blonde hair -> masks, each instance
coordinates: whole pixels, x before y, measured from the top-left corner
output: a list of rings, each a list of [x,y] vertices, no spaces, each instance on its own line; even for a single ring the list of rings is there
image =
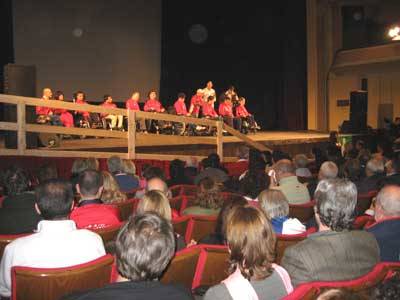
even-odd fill
[[[136,174],[136,167],[132,160],[126,159],[124,159],[122,163],[122,168],[124,173],[131,175],[135,177],[137,177]]]
[[[279,190],[270,189],[262,191],[258,197],[259,202],[262,209],[270,219],[278,217],[286,217],[289,213],[289,204],[284,194]]]
[[[90,169],[97,170],[98,172],[99,168],[99,163],[98,159],[97,159],[93,157],[89,158],[88,157],[86,161],[87,165],[87,168]]]
[[[167,220],[171,221],[171,213],[172,215],[170,204],[168,199],[164,193],[160,191],[156,190],[148,191],[140,201],[137,208],[137,213],[141,214],[147,212],[154,212]]]
[[[102,171],[103,181],[103,190],[102,194],[101,199],[104,203],[111,203],[122,202],[126,200],[127,200],[127,195],[121,192],[118,184],[110,172],[106,171]]]

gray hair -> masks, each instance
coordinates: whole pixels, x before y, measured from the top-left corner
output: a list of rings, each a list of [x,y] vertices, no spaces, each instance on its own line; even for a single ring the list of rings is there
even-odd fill
[[[258,200],[262,209],[270,219],[278,217],[283,217],[288,216],[289,212],[289,204],[284,194],[279,190],[270,189],[262,191],[258,197]]]
[[[115,173],[122,172],[123,170],[123,165],[122,160],[120,157],[116,156],[111,156],[111,157],[107,159],[107,163],[108,169],[109,172],[114,174]]]
[[[295,167],[292,161],[288,159],[281,159],[273,166],[274,170],[278,173],[290,173],[294,174],[295,172]]]
[[[306,155],[302,154],[297,154],[294,158],[294,162],[296,167],[299,168],[306,168],[308,164],[308,159]]]
[[[384,187],[378,194],[376,200],[376,204],[379,205],[382,210],[384,215],[388,217],[391,217],[400,216],[400,187],[398,186],[391,185]]]
[[[342,231],[347,229],[351,229],[355,216],[355,209],[357,201],[357,189],[354,183],[346,179],[330,179],[326,180],[322,180],[318,185],[314,196],[316,201],[316,207],[322,224],[329,227],[332,231]]]
[[[326,161],[321,165],[319,173],[319,177],[321,180],[324,179],[333,179],[337,177],[338,173],[338,168],[336,164],[334,162],[330,161]]]
[[[372,159],[370,159],[367,164],[366,167],[367,170],[374,174],[383,173],[385,169],[384,169],[385,167],[382,159],[374,158]]]

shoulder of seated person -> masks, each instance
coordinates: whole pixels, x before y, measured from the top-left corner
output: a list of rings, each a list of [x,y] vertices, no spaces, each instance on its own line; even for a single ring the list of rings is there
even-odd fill
[[[232,299],[227,289],[224,284],[220,284],[213,286],[207,290],[207,291],[203,299],[206,300],[230,300]]]

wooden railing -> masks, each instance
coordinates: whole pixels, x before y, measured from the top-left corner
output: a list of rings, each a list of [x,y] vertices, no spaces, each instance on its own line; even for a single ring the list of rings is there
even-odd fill
[[[216,145],[216,149],[219,156],[224,160],[223,145],[223,128],[233,135],[237,137],[250,146],[256,148],[261,151],[270,150],[263,145],[254,141],[230,127],[224,124],[220,121],[165,114],[161,114],[115,108],[107,108],[100,106],[85,104],[77,104],[65,101],[49,100],[44,100],[36,98],[0,94],[0,103],[8,104],[17,106],[17,122],[0,122],[0,130],[13,131],[17,131],[17,149],[0,149],[0,155],[11,155],[61,157],[109,157],[115,155],[125,158],[134,159],[162,159],[169,160],[177,158],[184,158],[186,155],[172,155],[154,154],[136,153],[138,134],[136,131],[136,120],[141,119],[149,119],[215,127],[216,127],[217,137],[177,136],[160,134],[156,138],[160,140],[160,145],[174,145],[174,143],[185,144],[201,144]],[[26,122],[26,106],[37,106],[48,107],[54,109],[65,109],[71,111],[85,111],[93,113],[103,113],[119,115],[127,117],[128,123],[128,128],[127,132],[114,131],[103,129],[91,129],[74,127],[70,128],[59,126],[43,125]],[[127,153],[117,152],[83,151],[71,151],[52,149],[27,149],[26,138],[26,132],[47,133],[77,135],[123,139],[127,140],[128,149]]]

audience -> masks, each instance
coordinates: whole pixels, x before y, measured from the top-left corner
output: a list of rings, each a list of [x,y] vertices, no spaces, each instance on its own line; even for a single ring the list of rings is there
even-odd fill
[[[258,197],[259,204],[262,209],[266,214],[270,220],[275,233],[280,234],[299,234],[305,232],[306,230],[305,226],[297,219],[288,217],[289,213],[289,204],[283,193],[279,190],[269,189],[271,190],[266,190],[260,193]]]
[[[311,178],[312,176],[312,174],[308,168],[308,166],[307,168],[309,162],[307,156],[303,154],[299,154],[294,157],[294,162],[296,169],[296,173],[295,171],[296,176],[306,178]]]
[[[136,167],[133,161],[129,159],[123,159],[122,164],[123,172],[139,180],[139,178],[136,174]]]
[[[200,181],[199,187],[199,191],[196,197],[196,201],[194,206],[187,207],[183,212],[183,215],[218,215],[223,203],[223,200],[219,186],[212,178],[206,177]]]
[[[127,196],[126,194],[121,192],[118,184],[113,176],[107,171],[102,171],[103,183],[103,188],[100,200],[104,203],[109,204],[127,201]]]
[[[375,219],[377,223],[367,229],[367,231],[373,234],[377,240],[380,250],[380,257],[382,261],[400,261],[400,240],[399,236],[400,230],[400,186],[385,186],[377,195],[375,207]]]
[[[395,300],[399,299],[400,291],[400,274],[398,273],[391,277],[392,278],[387,279],[377,286],[373,292],[372,297],[373,300]]]
[[[361,176],[361,170],[360,163],[358,159],[349,159],[344,163],[343,168],[343,177],[346,178],[352,182],[358,187],[359,183]]]
[[[38,186],[36,190],[37,200],[35,206],[38,212],[45,219],[39,222],[37,232],[28,236],[19,238],[7,245],[4,251],[0,266],[0,295],[3,297],[10,297],[11,293],[11,268],[14,266],[22,266],[44,268],[55,268],[81,264],[96,259],[105,254],[103,243],[101,237],[95,233],[85,230],[77,230],[74,222],[68,219],[70,213],[73,206],[73,194],[71,184],[63,180],[57,179],[52,179]]]
[[[274,175],[271,181],[271,188],[282,191],[289,203],[290,204],[300,204],[305,203],[310,201],[310,196],[306,186],[299,182],[297,177],[295,174],[295,169],[294,165],[290,160],[286,159],[282,159],[273,165]]]
[[[247,200],[252,201],[259,201],[257,197],[264,190],[268,189],[270,184],[270,179],[268,175],[263,170],[256,172],[249,170],[245,175],[239,182],[239,191]]]
[[[212,178],[215,182],[220,183],[224,183],[228,181],[229,179],[228,173],[225,168],[224,170],[222,167],[220,163],[220,159],[218,155],[216,154],[210,154],[206,160],[205,158],[202,162],[203,166],[204,169],[195,177],[194,182],[197,186],[201,180],[207,177],[208,177]]]
[[[42,218],[35,210],[35,193],[30,190],[30,181],[27,172],[18,167],[12,167],[5,171],[3,178],[3,185],[6,195],[3,201],[0,211],[0,234],[14,234],[31,233],[36,229],[37,225]]]
[[[354,221],[357,193],[356,186],[347,180],[339,179],[322,180],[318,185],[315,195],[316,204],[315,211],[315,217],[318,225],[319,231],[308,236],[308,238],[285,250],[281,265],[289,272],[292,282],[296,286],[301,283],[315,281],[324,281],[347,280],[356,278],[370,272],[379,260],[379,248],[376,240],[372,234],[364,231],[350,231]]]
[[[58,178],[58,174],[56,166],[54,163],[45,163],[39,167],[37,174],[37,178],[39,183],[42,183],[50,179],[54,179]]]
[[[168,186],[170,187],[176,185],[187,184],[191,184],[192,182],[189,178],[185,176],[185,162],[181,160],[177,159],[170,161],[169,171],[170,175],[170,178],[167,182]]]
[[[365,177],[359,181],[358,186],[357,184],[358,194],[366,194],[370,192],[370,191],[374,191],[378,190],[379,184],[382,179],[384,176],[384,164],[382,159],[374,158],[367,162],[365,169]]]
[[[276,238],[271,225],[264,213],[256,207],[247,205],[245,206],[237,206],[229,213],[226,228],[226,232],[227,244],[229,248],[230,257],[229,261],[230,265],[230,276],[220,284],[210,288],[205,295],[204,300],[225,299],[280,299],[292,291],[292,287],[287,272],[281,267],[273,263],[275,255],[275,248]]]
[[[79,158],[74,160],[72,166],[71,171],[71,175],[70,180],[72,184],[74,192],[75,193],[76,192],[75,187],[78,182],[79,175],[84,171],[88,169],[89,169],[88,164],[88,162],[91,163],[86,159]]]
[[[321,166],[318,173],[318,180],[313,182],[308,183],[307,187],[310,195],[313,197],[317,186],[319,181],[324,180],[333,179],[337,178],[338,174],[339,171],[337,166],[334,162],[330,161],[325,161]]]
[[[390,161],[390,169],[386,177],[382,179],[380,183],[380,187],[382,187],[386,185],[399,185],[400,187],[400,153],[396,153]]]
[[[117,270],[119,275],[117,281],[102,288],[92,290],[85,292],[78,292],[69,296],[64,298],[64,300],[91,300],[100,299],[104,300],[153,299],[173,300],[180,299],[192,299],[191,292],[180,286],[162,284],[158,280],[168,265],[174,255],[175,243],[172,225],[168,221],[154,213],[145,213],[132,217],[129,221],[121,230],[117,238],[116,247]]]
[[[76,188],[81,197],[77,206],[70,214],[70,219],[73,220],[78,228],[96,229],[105,228],[111,226],[118,225],[121,223],[118,209],[115,207],[110,205],[106,205],[101,201],[101,197],[103,189],[103,178],[100,172],[93,170],[86,170],[80,174]]]
[[[126,192],[130,191],[139,187],[139,180],[135,177],[124,172],[123,162],[121,158],[117,156],[112,156],[107,160],[107,164],[108,170],[113,175],[117,182],[122,192]]]
[[[191,157],[187,159],[186,160],[186,166],[184,169],[184,174],[187,179],[189,182],[189,184],[194,184],[194,178],[197,176],[198,172],[198,161],[195,157]]]

